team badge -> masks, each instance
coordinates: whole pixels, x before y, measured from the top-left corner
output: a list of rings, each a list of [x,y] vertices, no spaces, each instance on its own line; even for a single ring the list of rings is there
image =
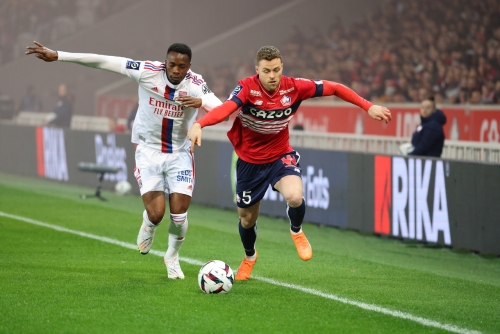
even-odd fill
[[[126,68],[129,69],[135,70],[139,70],[140,66],[140,62],[129,60],[128,60],[126,64]]]
[[[284,95],[281,99],[280,101],[283,106],[286,107],[291,105],[291,97],[287,95]]]

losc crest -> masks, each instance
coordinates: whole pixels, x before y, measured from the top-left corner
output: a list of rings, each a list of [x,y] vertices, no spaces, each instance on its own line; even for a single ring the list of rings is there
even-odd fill
[[[375,182],[374,187],[374,229],[375,233],[385,234],[403,238],[436,243],[441,240],[446,245],[452,245],[450,229],[445,177],[445,167],[443,161],[438,160],[411,158],[407,159],[400,157],[376,156],[374,167]]]

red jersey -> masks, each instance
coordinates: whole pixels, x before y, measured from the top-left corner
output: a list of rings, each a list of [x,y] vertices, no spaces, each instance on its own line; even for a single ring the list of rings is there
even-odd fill
[[[233,145],[238,156],[244,161],[257,164],[264,164],[274,161],[284,154],[294,150],[289,143],[289,132],[288,125],[303,100],[323,95],[323,82],[282,76],[279,87],[272,93],[268,92],[262,85],[257,75],[238,81],[238,85],[230,95],[228,100],[235,102],[241,109],[236,118],[231,129],[228,133],[228,137]]]
[[[203,127],[219,123],[236,110],[241,109],[228,134],[229,139],[233,145],[238,156],[246,162],[257,164],[263,164],[275,161],[284,154],[293,151],[289,143],[288,123],[294,115],[302,101],[312,97],[336,95],[343,100],[354,104],[367,111],[373,104],[364,99],[349,88],[341,84],[324,80],[316,81],[282,76],[279,87],[273,92],[267,91],[261,84],[258,74],[240,81],[225,103],[215,108],[197,121],[203,129]]]

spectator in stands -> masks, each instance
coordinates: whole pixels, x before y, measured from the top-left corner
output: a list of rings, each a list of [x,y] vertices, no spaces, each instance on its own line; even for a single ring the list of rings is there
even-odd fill
[[[480,104],[482,101],[482,96],[480,91],[476,90],[473,90],[469,99],[469,103],[472,104]]]
[[[55,118],[50,121],[49,124],[57,127],[68,128],[70,127],[71,123],[72,116],[73,102],[68,93],[67,87],[65,84],[61,84],[58,89],[58,99],[54,108]]]
[[[436,108],[434,97],[432,96],[425,99],[421,102],[420,115],[421,113],[421,125],[419,125],[413,135],[411,143],[413,147],[412,151],[407,154],[411,155],[436,157],[440,157],[443,149],[445,137],[443,127],[446,122],[446,116],[442,111]]]
[[[493,96],[493,103],[500,104],[500,80],[496,82],[495,87],[495,92]]]
[[[346,27],[338,18],[326,34],[313,27],[313,33],[307,36],[297,26],[290,29],[290,39],[281,47],[289,56],[284,60],[287,65],[284,69],[286,75],[298,77],[326,77],[333,81],[350,82],[357,93],[360,86],[366,87],[368,92],[359,95],[374,101],[401,102],[420,102],[431,92],[443,97],[445,103],[465,103],[477,100],[477,93],[472,97],[474,90],[482,94],[481,103],[489,103],[491,87],[483,95],[483,87],[500,80],[500,25],[498,0],[471,1],[467,0],[390,0],[358,22]],[[227,74],[218,77],[219,82],[216,88],[225,86],[231,75]],[[253,64],[243,62],[231,68],[239,70]],[[205,77],[211,82],[216,82],[209,73]],[[335,62],[324,63],[327,58]]]
[[[130,111],[129,115],[127,119],[127,129],[128,131],[132,131],[132,127],[136,116],[139,105],[138,102]]]
[[[18,111],[29,111],[38,112],[42,111],[42,106],[40,98],[35,94],[35,88],[33,85],[29,85],[27,88],[26,94],[23,96],[18,107]]]

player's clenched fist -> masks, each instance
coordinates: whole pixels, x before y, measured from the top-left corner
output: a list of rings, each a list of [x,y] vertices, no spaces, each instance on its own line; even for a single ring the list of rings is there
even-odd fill
[[[45,47],[41,44],[35,41],[34,42],[35,46],[29,46],[25,49],[29,50],[25,52],[26,55],[33,54],[38,58],[43,60],[47,62],[50,62],[58,60],[58,54],[57,52],[52,50]]]
[[[385,107],[376,105],[372,105],[368,110],[368,114],[373,118],[376,120],[382,120],[386,122],[384,123],[388,123],[392,118],[392,116],[390,110]]]
[[[195,144],[199,146],[201,146],[201,133],[202,135],[201,125],[198,123],[194,123],[188,132],[188,137],[191,142],[191,152],[194,152],[194,146]]]
[[[182,106],[186,108],[200,108],[202,105],[202,100],[203,99],[190,96],[180,96],[173,99],[177,102]]]

